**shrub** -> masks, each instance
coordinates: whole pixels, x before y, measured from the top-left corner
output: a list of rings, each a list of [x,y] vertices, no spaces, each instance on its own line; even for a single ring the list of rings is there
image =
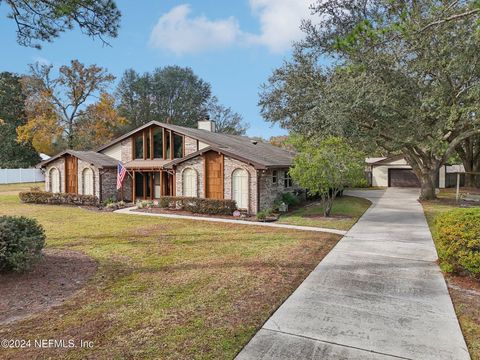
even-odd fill
[[[0,271],[10,271],[21,272],[29,269],[33,262],[41,256],[41,251],[45,244],[45,234],[41,225],[34,219],[25,217],[7,216],[0,216]]]
[[[237,208],[234,200],[224,200],[210,199],[191,197],[181,197],[165,196],[160,199],[158,205],[161,208],[166,208],[184,210],[196,213],[215,215],[231,215]]]
[[[84,205],[91,206],[95,206],[99,205],[99,201],[97,197],[92,195],[85,195],[62,193],[54,193],[42,191],[32,191],[28,192],[20,192],[19,195],[20,200],[25,203],[48,204],[54,204],[58,205],[63,204]]]
[[[105,208],[109,210],[115,210],[120,209],[126,207],[126,203],[124,201],[121,201],[117,202],[110,202],[105,205]]]
[[[281,195],[281,200],[286,204],[289,206],[294,206],[299,204],[300,203],[300,199],[298,197],[291,193],[290,192],[286,192]]]
[[[269,217],[273,215],[274,211],[272,208],[267,208],[262,210],[258,212],[257,212],[256,216],[257,220],[264,221]]]
[[[265,210],[260,210],[262,211],[257,212],[256,216],[257,220],[261,221],[265,221],[267,217],[267,214]]]
[[[466,273],[474,277],[480,277],[480,208],[459,208],[445,213],[437,217],[435,224],[438,243],[438,253],[442,269],[447,272],[460,273]]]
[[[115,197],[112,196],[103,201],[104,206],[108,206],[110,204],[115,204],[117,201]]]
[[[138,203],[137,206],[140,209],[149,209],[153,207],[154,205],[153,201],[142,201]]]
[[[38,186],[34,186],[30,188],[30,191],[34,192],[38,192],[42,191],[40,187]]]

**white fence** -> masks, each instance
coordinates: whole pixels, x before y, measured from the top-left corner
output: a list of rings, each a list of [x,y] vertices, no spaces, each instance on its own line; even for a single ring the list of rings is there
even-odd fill
[[[0,169],[0,184],[22,183],[37,182],[43,182],[45,178],[43,172],[39,169],[34,169],[31,168],[27,169]]]

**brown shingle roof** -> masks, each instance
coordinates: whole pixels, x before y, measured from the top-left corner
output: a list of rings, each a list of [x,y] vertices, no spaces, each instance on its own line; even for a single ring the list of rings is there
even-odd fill
[[[82,151],[66,150],[38,164],[37,167],[40,168],[57,159],[66,154],[72,155],[95,166],[100,168],[107,167],[116,167],[119,161],[107,155],[93,151]]]
[[[197,139],[209,145],[212,149],[253,164],[258,168],[283,167],[289,167],[292,163],[293,158],[295,154],[292,152],[267,143],[259,142],[254,142],[248,137],[211,132],[206,130],[190,128],[152,121],[116,139],[107,145],[97,150],[101,151],[113,145],[139,131],[152,125],[157,125],[176,132],[183,135]]]

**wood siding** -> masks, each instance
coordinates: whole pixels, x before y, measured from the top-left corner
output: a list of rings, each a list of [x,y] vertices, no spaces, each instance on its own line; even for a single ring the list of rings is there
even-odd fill
[[[212,151],[204,154],[205,178],[205,197],[215,199],[224,199],[224,159],[223,155]]]
[[[65,188],[67,193],[78,194],[78,159],[71,155],[67,155],[65,159],[65,174],[66,172],[65,181]]]

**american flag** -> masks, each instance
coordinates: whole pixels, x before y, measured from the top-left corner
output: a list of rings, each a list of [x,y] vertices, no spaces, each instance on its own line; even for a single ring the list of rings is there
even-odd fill
[[[120,163],[118,163],[117,170],[117,190],[121,188],[125,177],[127,172],[125,167]]]

